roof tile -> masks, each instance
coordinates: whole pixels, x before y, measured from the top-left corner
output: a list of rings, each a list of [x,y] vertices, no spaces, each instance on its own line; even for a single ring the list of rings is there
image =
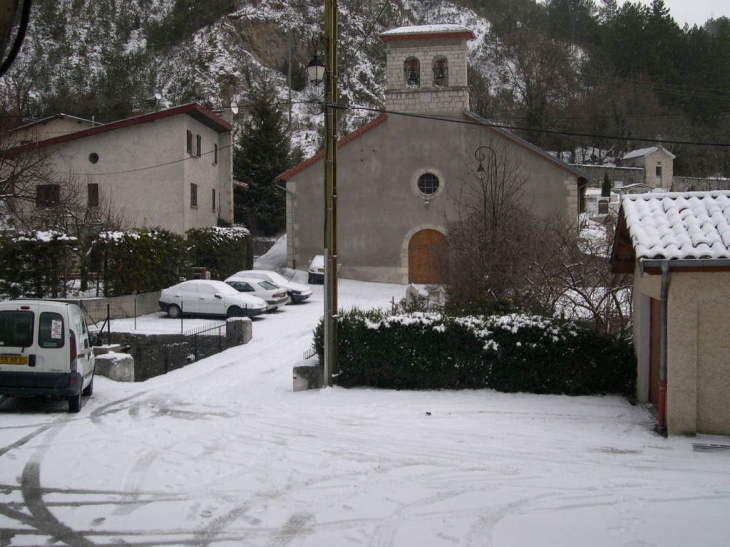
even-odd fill
[[[636,258],[655,259],[659,258],[674,259],[730,259],[730,192],[655,193],[627,195],[623,197],[622,206],[630,236],[636,253]]]

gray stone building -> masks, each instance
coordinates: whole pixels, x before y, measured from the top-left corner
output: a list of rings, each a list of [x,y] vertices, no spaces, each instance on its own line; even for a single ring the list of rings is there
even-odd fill
[[[467,41],[475,37],[469,29],[454,24],[396,28],[381,35],[387,50],[386,112],[340,140],[338,155],[338,258],[340,277],[369,281],[397,283],[437,283],[443,281],[447,223],[463,213],[464,199],[470,199],[467,190],[476,181],[479,155],[489,170],[493,159],[514,166],[514,175],[523,181],[523,198],[535,213],[546,215],[560,214],[575,221],[579,213],[580,197],[587,175],[509,132],[495,127],[469,110],[469,92],[467,78]],[[287,239],[289,268],[307,269],[310,259],[323,252],[324,214],[323,151],[277,177],[287,185]]]

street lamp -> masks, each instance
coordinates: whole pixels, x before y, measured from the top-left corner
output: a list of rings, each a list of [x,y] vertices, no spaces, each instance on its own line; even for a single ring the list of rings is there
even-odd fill
[[[324,64],[319,60],[316,50],[314,57],[307,67],[308,74],[313,84],[324,81],[325,90],[325,135],[324,218],[325,222],[324,245],[325,270],[324,333],[324,351],[323,378],[325,386],[332,386],[333,378],[338,374],[337,355],[337,315],[338,311],[337,276],[337,239],[336,235],[337,223],[337,139],[336,106],[338,101],[337,86],[337,59],[338,15],[337,0],[325,0],[325,32],[322,40],[326,51]]]
[[[308,64],[306,68],[309,80],[313,85],[317,86],[321,84],[324,80],[326,69],[324,64],[320,58],[318,48],[319,44],[324,41],[324,38],[312,37],[312,44],[314,51],[314,57]]]

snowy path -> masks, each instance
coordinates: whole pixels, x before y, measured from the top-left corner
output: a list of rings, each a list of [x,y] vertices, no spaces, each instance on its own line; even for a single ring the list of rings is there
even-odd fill
[[[450,392],[404,392],[335,388],[293,394],[291,370],[311,343],[311,334],[321,313],[321,288],[316,288],[313,301],[255,321],[252,343],[140,384],[119,384],[98,377],[95,393],[78,415],[65,414],[65,402],[0,400],[0,545],[156,545],[231,546],[511,546],[726,545],[730,532],[730,453],[693,453],[690,439],[664,439],[653,434],[650,415],[617,397],[602,398],[513,395],[482,391]],[[340,289],[341,306],[389,306],[392,297],[401,298],[403,287],[342,281]],[[729,444],[726,439],[704,437],[705,441]]]

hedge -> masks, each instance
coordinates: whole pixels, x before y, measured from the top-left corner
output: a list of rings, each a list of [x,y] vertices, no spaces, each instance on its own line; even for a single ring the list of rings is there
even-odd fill
[[[489,388],[505,392],[522,392],[575,395],[616,394],[631,395],[634,390],[636,365],[631,342],[601,334],[580,323],[537,316],[516,314],[502,316],[457,318],[430,313],[415,313],[404,315],[391,315],[379,310],[364,312],[356,309],[349,312],[341,312],[338,321],[338,363],[340,371],[335,381],[342,387],[367,386],[400,389],[478,389]],[[323,354],[323,326],[321,322],[315,332],[314,345],[321,362]]]
[[[27,297],[65,296],[67,278],[77,263],[76,249],[77,239],[56,231],[38,231],[36,232],[3,232],[0,236],[0,293],[10,298]]]
[[[212,279],[224,279],[239,271],[253,268],[253,242],[250,232],[245,228],[210,227],[210,228],[191,229],[186,232],[186,236],[190,254],[190,258],[192,266],[205,267],[210,271]]]

